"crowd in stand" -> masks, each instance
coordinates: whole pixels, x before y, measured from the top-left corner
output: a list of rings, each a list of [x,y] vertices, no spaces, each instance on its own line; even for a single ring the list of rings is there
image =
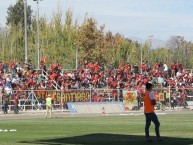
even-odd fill
[[[175,62],[169,65],[160,61],[157,61],[156,64],[152,65],[148,62],[143,62],[139,67],[136,63],[133,67],[128,63],[119,65],[118,69],[114,69],[112,65],[107,65],[101,64],[97,62],[89,62],[85,61],[83,64],[79,65],[78,70],[69,72],[67,71],[63,71],[60,64],[56,62],[51,63],[49,67],[47,68],[43,59],[40,64],[40,69],[35,69],[30,59],[28,63],[23,63],[11,61],[10,63],[6,62],[0,62],[0,85],[3,91],[10,95],[15,89],[14,101],[18,103],[19,97],[19,90],[53,90],[57,89],[61,90],[80,89],[89,89],[104,88],[113,89],[112,94],[113,96],[117,96],[117,89],[133,90],[137,90],[139,95],[143,93],[144,89],[144,84],[149,81],[155,84],[159,84],[163,87],[167,88],[169,86],[172,88],[186,88],[187,92],[182,89],[180,90],[181,96],[185,96],[185,94],[191,92],[191,88],[193,85],[193,77],[192,72],[185,70],[182,65]],[[27,92],[22,95],[26,98],[27,96]],[[43,96],[45,100],[45,93],[42,93]]]

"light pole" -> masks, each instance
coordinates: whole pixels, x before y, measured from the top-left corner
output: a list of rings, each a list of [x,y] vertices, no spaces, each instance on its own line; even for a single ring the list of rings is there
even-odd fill
[[[27,41],[27,0],[23,0],[24,6],[24,22],[25,32],[24,36],[25,34],[24,38],[25,36],[25,63],[29,62],[27,61],[28,59],[27,48],[28,50]]]
[[[39,1],[41,0],[32,0],[37,2],[37,40],[38,54],[38,70],[40,66],[40,58],[41,60],[40,55],[40,35],[39,22]]]
[[[151,36],[148,36],[147,40],[145,42],[144,46],[141,47],[141,65],[139,66],[142,66],[143,59],[143,49],[146,45],[149,40],[153,37],[153,35],[149,35]],[[142,73],[142,67],[141,68],[141,75]],[[150,56],[149,55],[149,57],[150,57]]]

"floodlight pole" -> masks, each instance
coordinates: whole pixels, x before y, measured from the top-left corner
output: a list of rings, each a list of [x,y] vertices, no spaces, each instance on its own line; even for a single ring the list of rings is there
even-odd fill
[[[39,0],[32,0],[37,2],[37,40],[38,54],[38,70],[40,67],[40,58],[41,60],[40,55],[40,34],[39,21]]]
[[[28,55],[27,48],[28,50],[27,41],[27,0],[23,0],[24,6],[24,20],[25,34],[24,33],[25,37],[24,35],[25,41],[25,63],[29,62],[28,61]]]

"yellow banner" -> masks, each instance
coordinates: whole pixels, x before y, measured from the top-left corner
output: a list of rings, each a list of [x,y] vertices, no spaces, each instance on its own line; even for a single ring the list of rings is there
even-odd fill
[[[51,95],[53,99],[55,99],[59,102],[61,102],[61,96],[63,100],[63,102],[86,102],[90,101],[90,92],[88,91],[75,90],[73,91],[64,91],[66,92],[55,91],[49,92],[51,91],[47,92],[45,90],[45,97],[49,94]],[[37,99],[38,99],[42,96],[37,93],[36,95]]]
[[[124,90],[123,92],[123,96],[124,100],[123,102],[125,107],[125,110],[132,110],[134,106],[137,106],[137,91],[128,91]]]
[[[158,101],[165,101],[164,94],[165,93],[154,93],[155,100]]]

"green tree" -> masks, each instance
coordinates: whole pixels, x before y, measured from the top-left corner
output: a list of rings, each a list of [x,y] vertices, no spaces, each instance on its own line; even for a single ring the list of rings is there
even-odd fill
[[[18,0],[16,4],[14,5],[10,5],[8,9],[7,10],[7,25],[12,26],[17,25],[15,26],[22,25],[20,26],[24,27],[24,0]],[[32,13],[31,6],[27,6],[27,14],[26,12],[27,16],[27,27],[30,28],[31,26],[32,21],[31,20]]]
[[[94,19],[90,18],[85,18],[85,20],[81,27],[80,26],[78,36],[78,40],[77,44],[81,47],[79,48],[84,52],[83,56],[83,60],[94,61],[98,61],[100,59],[101,55],[99,55],[98,51],[101,51],[101,47],[104,45],[102,44],[103,38],[103,27],[102,25],[99,29],[97,26],[97,22]]]

